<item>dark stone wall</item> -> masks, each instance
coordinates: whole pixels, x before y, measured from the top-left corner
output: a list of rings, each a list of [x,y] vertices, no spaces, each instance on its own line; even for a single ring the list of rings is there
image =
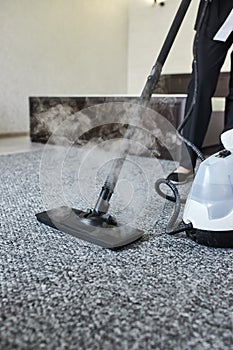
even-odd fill
[[[161,75],[158,83],[154,91],[155,94],[186,94],[188,89],[188,85],[190,81],[191,77],[191,74],[187,73],[188,74],[165,74]],[[227,96],[229,92],[229,88],[230,74],[229,72],[221,72],[219,76],[218,83],[215,92],[214,97],[225,97]]]
[[[59,125],[67,120],[75,120],[70,131],[65,133],[65,137],[74,141],[74,135],[78,128],[83,127],[83,129],[88,128],[91,123],[91,119],[96,117],[91,112],[83,114],[79,111],[85,111],[89,107],[105,103],[114,102],[138,103],[138,97],[126,97],[122,96],[112,97],[75,97],[29,97],[30,111],[30,134],[32,142],[46,143]],[[173,97],[153,96],[150,101],[148,107],[165,118],[174,126],[174,131],[179,124],[182,118],[184,103],[184,98],[180,97]],[[108,139],[123,137],[127,127],[127,121],[122,117],[119,123],[108,124],[97,127],[91,128],[75,140],[76,145],[82,145],[91,140],[97,142]],[[171,152],[179,148],[179,143],[173,136],[173,143],[169,141],[169,146],[164,147],[156,136],[150,140],[145,140],[150,150],[155,150],[158,157],[165,159],[171,159]],[[148,124],[145,119],[145,128],[149,130]],[[142,131],[143,142],[146,136]],[[157,126],[152,122],[152,128]],[[74,119],[75,115],[78,118]]]

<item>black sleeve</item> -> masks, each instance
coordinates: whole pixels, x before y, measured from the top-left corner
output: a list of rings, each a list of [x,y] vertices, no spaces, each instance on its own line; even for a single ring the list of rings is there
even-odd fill
[[[233,0],[208,0],[208,6],[203,23],[203,25],[200,30],[202,32],[207,36],[211,38],[213,38],[213,37],[225,21],[228,16],[233,8]],[[206,0],[201,0],[199,6],[197,14],[197,16],[195,24],[195,30],[199,29],[198,28],[198,24],[201,17],[204,6],[206,2]]]

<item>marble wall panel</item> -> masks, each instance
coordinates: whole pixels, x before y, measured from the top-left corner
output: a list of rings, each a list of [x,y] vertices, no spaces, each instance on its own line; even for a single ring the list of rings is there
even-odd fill
[[[30,134],[32,142],[41,142],[39,143],[53,142],[51,136],[58,133],[59,126],[63,125],[62,131],[63,137],[80,146],[84,145],[88,142],[100,142],[104,140],[123,137],[128,124],[127,113],[122,113],[121,108],[119,113],[118,103],[125,104],[126,109],[130,109],[129,104],[135,109],[135,104],[139,102],[138,97],[122,96],[98,96],[82,97],[29,97],[30,111]],[[159,158],[165,159],[178,158],[180,141],[175,137],[175,129],[179,124],[182,118],[184,103],[184,97],[166,96],[153,96],[147,106],[154,111],[154,121],[153,115],[149,119],[142,114],[141,119],[144,130],[137,130],[137,136],[139,141],[143,144]],[[109,124],[108,114],[104,115],[102,125],[93,127],[93,123],[99,110],[93,107],[104,103],[105,109],[109,108],[109,113],[117,116],[119,122]],[[169,121],[174,128],[174,135],[167,129],[166,121]],[[135,154],[146,155],[143,150],[134,149]],[[163,122],[158,125],[156,120],[159,114]],[[162,137],[166,142],[166,148],[161,140],[161,128],[166,130],[162,130]],[[60,143],[57,136],[54,142]],[[152,135],[146,130],[153,130]],[[114,111],[112,106],[116,106]]]

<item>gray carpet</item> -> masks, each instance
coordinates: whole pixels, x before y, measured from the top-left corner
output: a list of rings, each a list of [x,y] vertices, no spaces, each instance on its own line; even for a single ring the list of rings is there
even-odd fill
[[[43,209],[43,205],[39,182],[39,169],[42,152],[34,152],[0,157],[1,216],[0,220],[1,270],[0,349],[5,350],[16,349],[97,350],[101,349],[132,350],[169,350],[194,349],[198,350],[233,349],[233,250],[208,248],[197,244],[184,237],[171,237],[163,233],[171,207],[167,204],[162,211],[158,198],[150,198],[142,216],[138,215],[138,226],[145,229],[143,239],[117,251],[108,250],[64,234],[38,223],[34,214]],[[141,158],[142,168],[147,168],[152,180],[155,175],[151,166],[151,159]],[[165,171],[174,167],[171,162],[162,161]],[[78,204],[86,205],[86,201],[76,198]]]

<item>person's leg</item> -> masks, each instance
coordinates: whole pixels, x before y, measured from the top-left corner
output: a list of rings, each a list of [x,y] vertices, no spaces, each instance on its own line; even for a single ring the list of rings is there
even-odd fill
[[[214,41],[200,34],[197,44],[197,67],[198,87],[196,97],[196,101],[189,119],[183,130],[183,136],[193,143],[199,148],[201,147],[209,124],[210,117],[212,112],[211,99],[214,94],[216,87],[220,71],[225,59],[230,46],[228,42],[224,43],[218,41]],[[186,169],[193,170],[195,166],[197,157],[194,151],[189,147],[183,145],[181,155],[180,166]],[[192,78],[188,90],[188,94],[186,104],[186,114],[190,107],[193,99],[195,86],[194,79],[194,69],[193,67]],[[188,154],[186,149],[186,147],[188,150]]]
[[[198,85],[196,93],[195,104],[192,109],[192,111],[182,133],[185,138],[193,143],[199,148],[201,147],[207,130],[210,118],[212,112],[211,99],[214,94],[216,87],[220,71],[226,57],[228,51],[232,44],[233,33],[226,42],[214,41],[201,35],[199,36],[196,48],[197,62],[198,68],[197,73]],[[193,177],[193,172],[196,164],[197,154],[189,147],[188,147],[183,143],[181,151],[180,166],[172,173],[168,175],[167,179],[171,180],[173,183],[180,184],[186,182]],[[195,88],[196,88],[195,84],[194,63],[193,66],[192,77],[188,89],[185,111],[186,116],[192,104]],[[228,127],[233,124],[233,118],[229,118],[230,111],[232,98],[232,88],[228,97],[229,112],[227,114],[227,123]],[[231,79],[231,87],[232,87],[233,79]]]

